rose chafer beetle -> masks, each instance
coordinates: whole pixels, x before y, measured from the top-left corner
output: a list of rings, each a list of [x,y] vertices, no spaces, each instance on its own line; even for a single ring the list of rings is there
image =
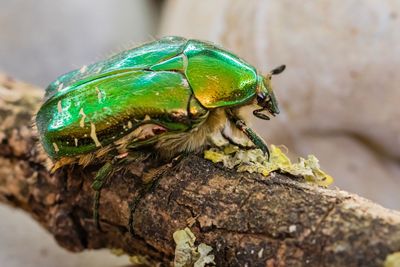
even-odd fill
[[[252,112],[257,118],[270,119],[263,111],[267,111],[274,116],[280,112],[270,82],[271,76],[284,71],[284,65],[273,70],[266,75],[262,75],[253,67],[233,54],[207,42],[186,39],[179,37],[166,37],[130,50],[125,51],[105,60],[65,74],[50,84],[46,90],[45,101],[36,116],[36,123],[43,148],[55,164],[53,170],[67,164],[77,163],[85,165],[95,161],[105,164],[98,172],[92,187],[96,190],[95,213],[96,223],[98,219],[97,213],[99,193],[104,181],[119,161],[143,147],[151,147],[156,155],[168,160],[179,154],[198,151],[206,144],[209,137],[215,133],[222,132],[228,127],[237,128],[247,136],[256,146],[269,155],[268,146],[245,122],[239,115],[239,108],[253,104],[260,106]],[[228,141],[234,142],[232,138],[224,134]]]

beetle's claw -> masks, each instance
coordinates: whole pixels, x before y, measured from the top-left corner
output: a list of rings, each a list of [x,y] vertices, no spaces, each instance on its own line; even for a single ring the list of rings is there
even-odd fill
[[[270,153],[268,148],[267,145],[264,152],[267,156],[267,160],[270,161]]]
[[[262,150],[262,151],[267,157],[268,162],[270,159],[270,152],[268,146],[264,143],[263,142],[261,146],[258,147]]]

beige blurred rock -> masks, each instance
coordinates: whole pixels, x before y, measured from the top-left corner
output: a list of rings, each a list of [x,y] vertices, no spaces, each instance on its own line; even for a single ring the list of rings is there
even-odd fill
[[[94,62],[122,50],[150,39],[155,30],[158,21],[157,16],[156,2],[145,0],[119,0],[118,2],[110,0],[83,1],[79,0],[62,0],[58,1],[46,0],[36,1],[14,0],[0,0],[0,34],[1,38],[0,53],[0,71],[8,73],[14,77],[44,87],[61,74]]]
[[[20,210],[17,210],[1,204],[0,207],[1,220],[0,227],[0,266],[9,267],[76,267],[109,267],[128,266],[129,260],[127,256],[117,257],[108,250],[94,250],[78,253],[74,253],[67,251],[59,246],[51,235],[41,226],[36,221],[32,220],[28,214]]]
[[[13,0],[0,0],[0,72],[6,72],[11,76],[43,87],[58,76],[73,69],[100,59],[111,54],[150,39],[157,23],[155,1],[139,0],[134,1],[126,0],[119,1],[101,0],[91,1],[69,0],[55,1],[49,0],[35,1]],[[106,267],[127,266],[129,263],[128,256],[117,258],[107,250],[101,250],[79,253],[71,253],[58,246],[51,235],[25,213],[0,205],[0,267],[82,267]],[[17,100],[21,96],[0,86],[0,105],[6,105],[4,98],[8,102]],[[6,126],[14,120],[0,121],[0,130]],[[0,74],[1,84],[7,87],[7,78]],[[55,196],[49,195],[46,201],[53,202]],[[0,134],[0,142],[6,137]],[[16,88],[15,81],[9,80]]]
[[[275,90],[281,104],[282,115],[270,122],[253,121],[269,142],[285,144],[293,154],[302,155],[309,153],[316,154],[327,171],[334,175],[338,186],[361,194],[391,208],[400,208],[400,194],[396,194],[400,187],[400,106],[400,77],[397,73],[400,67],[400,2],[396,0],[373,1],[369,0],[330,1],[326,0],[308,2],[283,0],[238,0],[234,1],[224,0],[175,0],[168,1],[164,10],[161,35],[177,35],[210,40],[222,45],[250,62],[265,72],[284,62],[288,68],[283,74],[274,78]]]

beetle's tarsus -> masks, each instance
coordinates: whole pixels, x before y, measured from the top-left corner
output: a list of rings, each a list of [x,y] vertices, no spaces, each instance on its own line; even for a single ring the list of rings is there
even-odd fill
[[[101,190],[96,190],[94,194],[93,209],[93,218],[96,228],[100,231],[102,231],[99,221],[99,214],[98,209],[99,211],[99,206],[100,194]]]
[[[130,209],[128,223],[129,232],[133,237],[134,233],[134,226],[133,228],[134,219],[133,221],[135,211],[137,206],[140,201],[142,196],[140,195],[139,194],[133,201],[129,203],[129,211]]]

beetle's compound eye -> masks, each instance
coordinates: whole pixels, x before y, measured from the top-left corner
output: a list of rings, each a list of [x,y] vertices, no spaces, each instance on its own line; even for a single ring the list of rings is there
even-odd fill
[[[263,103],[265,98],[265,94],[263,93],[258,93],[257,96],[257,100],[258,104],[259,104]]]
[[[266,105],[270,100],[270,96],[265,94],[265,93],[262,92],[257,94],[257,101],[258,105],[262,106],[260,107],[265,107]]]
[[[281,73],[285,70],[286,66],[285,65],[281,65],[281,66],[275,68],[269,73],[272,75],[276,75]]]

